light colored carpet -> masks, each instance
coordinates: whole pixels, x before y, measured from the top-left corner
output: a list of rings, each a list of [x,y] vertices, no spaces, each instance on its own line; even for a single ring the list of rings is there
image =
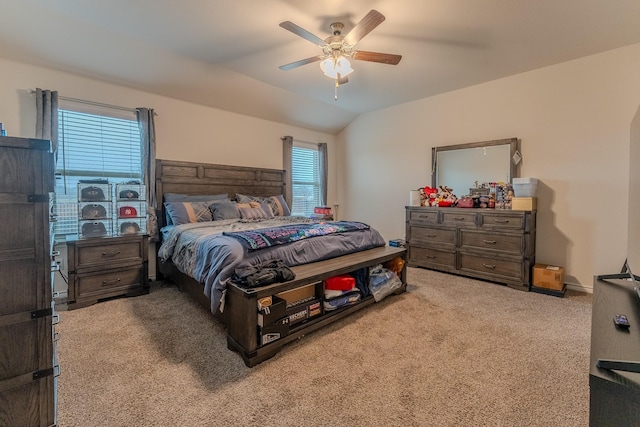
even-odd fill
[[[113,300],[78,310],[61,312],[59,351],[60,366],[58,411],[60,427],[123,426],[561,426],[586,426],[588,422],[588,386],[591,295],[575,295],[562,298],[514,290],[504,286],[421,269],[408,268],[408,292],[388,298],[319,331],[313,332],[283,348],[274,358],[248,369],[238,354],[227,349],[224,326],[174,287],[154,284],[149,295]]]

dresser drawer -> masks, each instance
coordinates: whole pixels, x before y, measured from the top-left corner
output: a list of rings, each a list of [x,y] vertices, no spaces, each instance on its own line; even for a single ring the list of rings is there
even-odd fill
[[[408,211],[409,213],[409,221],[413,223],[434,223],[432,224],[438,223],[438,219],[439,215],[437,210],[423,209],[413,209]]]
[[[412,226],[410,229],[410,234],[409,238],[411,244],[427,244],[432,245],[436,244],[443,245],[455,245],[455,229],[450,229],[421,226]]]
[[[75,295],[76,299],[96,297],[103,298],[114,295],[120,295],[128,289],[143,287],[144,282],[143,277],[145,269],[141,266],[127,268],[91,274],[77,274],[75,277]]]
[[[93,245],[77,245],[76,250],[76,261],[75,268],[80,269],[97,266],[104,267],[105,263],[117,263],[127,261],[131,261],[139,263],[143,260],[143,248],[141,244],[142,240],[130,242],[124,241],[120,239],[100,239],[99,244]]]
[[[513,260],[501,259],[493,257],[486,257],[464,253],[460,253],[460,271],[467,273],[481,273],[486,277],[487,275],[498,276],[519,281],[523,281],[523,276],[524,264],[522,260]]]
[[[459,209],[461,210],[449,211],[442,211],[442,224],[450,226],[464,227],[471,226],[471,227],[476,226],[476,212],[460,212],[465,209]]]
[[[409,253],[409,264],[428,267],[435,264],[441,266],[455,268],[456,255],[454,251],[445,251],[436,249],[410,246]]]
[[[484,213],[479,213],[479,226],[484,227],[489,227],[501,229],[514,229],[523,230],[525,227],[525,216],[521,214],[506,214]]]
[[[519,256],[524,254],[524,248],[525,244],[523,235],[507,234],[503,234],[483,232],[462,229],[460,230],[461,242],[460,249],[476,249],[496,251],[506,252],[514,255]]]

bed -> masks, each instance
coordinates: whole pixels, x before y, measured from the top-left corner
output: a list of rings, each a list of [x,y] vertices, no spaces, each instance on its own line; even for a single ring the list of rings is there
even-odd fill
[[[365,224],[349,221],[322,223],[306,218],[289,216],[278,204],[283,202],[284,186],[284,170],[163,160],[156,162],[156,198],[159,208],[156,213],[162,238],[158,248],[157,277],[172,281],[215,315],[227,326],[228,348],[240,352],[247,366],[252,366],[272,356],[287,342],[345,316],[374,302],[370,296],[355,304],[298,326],[281,339],[260,346],[258,320],[258,303],[260,299],[313,284],[318,294],[322,292],[322,280],[400,258],[405,260],[406,249],[388,247],[377,231]],[[222,215],[214,221],[196,220],[198,214],[190,210],[191,220],[183,224],[170,224],[170,218],[177,218],[173,203],[161,203],[166,200],[174,200],[175,195],[185,195],[199,201],[198,196],[219,196],[221,213],[227,201],[241,194],[253,201],[247,206],[248,216],[240,220]],[[273,259],[283,260],[295,274],[295,280],[249,288],[237,285],[230,280],[237,268],[264,263]],[[265,236],[281,235],[280,230],[295,229],[297,238],[280,244],[276,239],[264,241]],[[276,215],[272,218],[261,218],[251,221],[253,212],[267,212],[271,208]],[[406,287],[406,271],[403,267],[400,273],[402,288],[395,293],[403,292]],[[305,233],[314,238],[304,238]],[[267,233],[276,229],[278,233]]]

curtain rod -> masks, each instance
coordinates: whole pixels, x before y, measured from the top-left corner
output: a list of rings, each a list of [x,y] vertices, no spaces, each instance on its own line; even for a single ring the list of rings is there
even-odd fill
[[[293,140],[294,141],[298,142],[312,145],[316,145],[320,143],[318,142],[312,142],[299,139],[294,137]]]
[[[103,103],[75,98],[58,95],[58,99],[71,102],[75,102],[88,105],[107,108],[136,113],[138,109],[119,106]],[[35,94],[37,92],[33,89],[29,89],[31,94]],[[154,112],[154,115],[157,116],[157,113]]]

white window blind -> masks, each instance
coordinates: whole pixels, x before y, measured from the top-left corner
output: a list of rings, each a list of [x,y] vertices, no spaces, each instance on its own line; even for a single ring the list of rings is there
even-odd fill
[[[297,215],[308,216],[313,214],[314,207],[320,206],[320,180],[319,157],[318,149],[311,144],[302,146],[294,142],[292,153],[292,190],[293,198],[291,210],[293,215]]]
[[[77,185],[79,180],[105,178],[112,184],[132,180],[142,180],[141,143],[138,125],[133,112],[130,119],[60,109],[58,114],[59,124],[59,137],[58,158],[56,166],[55,211],[59,218],[54,225],[54,231],[57,236],[77,233],[78,208]]]

